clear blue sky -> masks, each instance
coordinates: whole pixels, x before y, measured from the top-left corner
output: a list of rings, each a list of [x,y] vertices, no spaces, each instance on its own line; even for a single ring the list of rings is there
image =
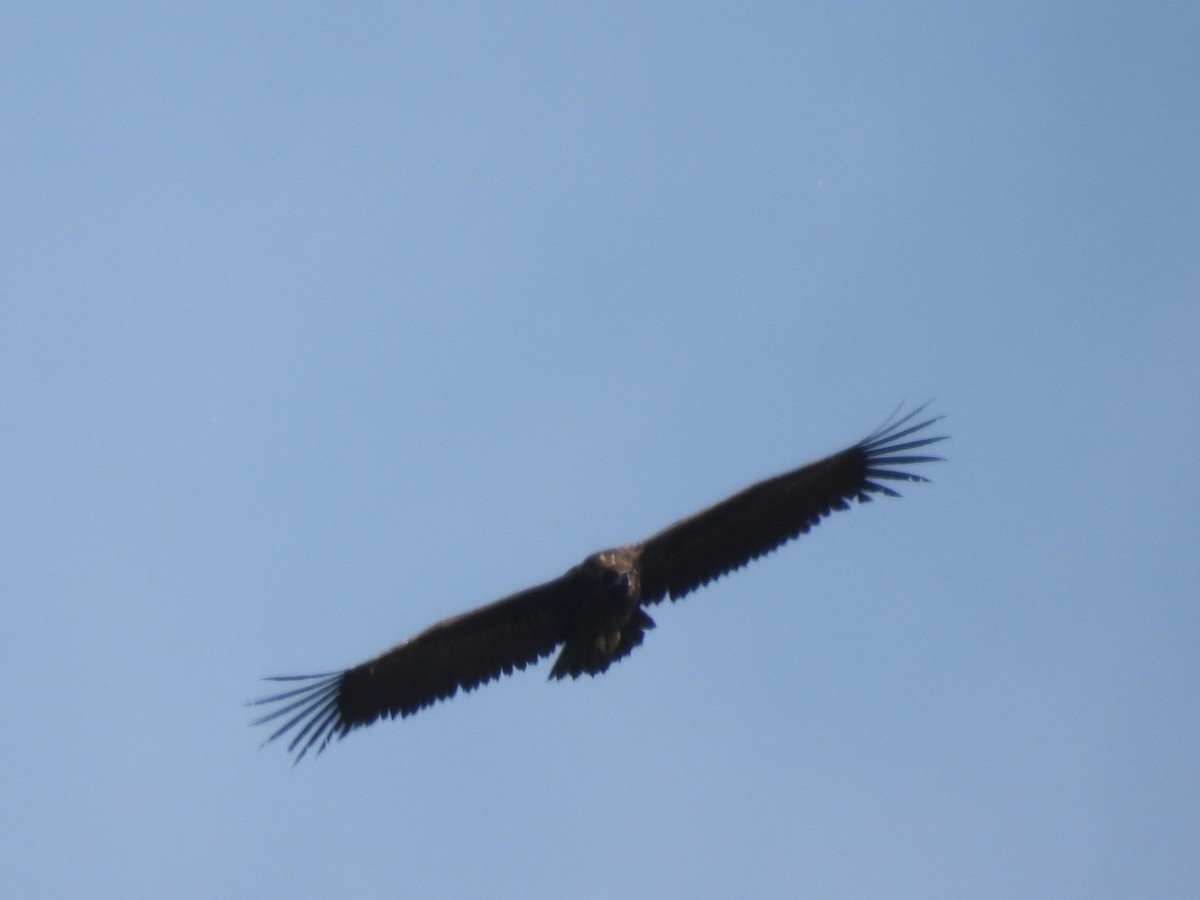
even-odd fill
[[[625,897],[1193,897],[1200,893],[1200,581],[1196,576],[1200,353],[1200,6],[1184,3],[1038,3],[1005,4],[291,4],[9,4],[1,15],[0,453],[3,717],[0,870],[12,897],[424,896]],[[261,677],[353,665],[441,618],[557,575],[593,550],[635,540],[747,483],[851,444],[899,405],[933,397],[951,438],[929,484],[839,516],[767,560],[665,609],[643,647],[600,680],[547,684],[548,664],[410,719],[362,730],[299,766],[249,724]]]

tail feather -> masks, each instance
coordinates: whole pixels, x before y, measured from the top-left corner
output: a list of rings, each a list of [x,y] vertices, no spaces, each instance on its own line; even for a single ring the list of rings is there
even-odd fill
[[[569,639],[563,646],[550,672],[551,679],[577,678],[584,674],[594,676],[607,670],[610,665],[631,653],[633,649],[641,644],[644,638],[644,632],[655,627],[654,621],[639,607],[620,631],[619,639],[614,646],[609,645],[608,636],[602,633],[593,633],[585,637]]]

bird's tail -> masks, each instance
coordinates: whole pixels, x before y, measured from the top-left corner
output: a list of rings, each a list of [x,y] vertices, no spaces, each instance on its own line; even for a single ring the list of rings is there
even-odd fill
[[[620,629],[619,633],[608,634],[597,632],[567,640],[554,663],[550,675],[551,679],[576,678],[583,674],[594,676],[604,672],[613,663],[627,655],[644,640],[644,632],[655,627],[654,620],[639,607],[634,612],[629,621]]]

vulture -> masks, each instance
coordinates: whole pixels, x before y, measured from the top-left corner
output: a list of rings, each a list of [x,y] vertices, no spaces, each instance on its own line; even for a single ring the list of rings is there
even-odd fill
[[[906,467],[942,460],[918,451],[945,438],[924,432],[942,417],[919,418],[927,404],[898,417],[895,413],[880,428],[849,448],[789,472],[760,481],[638,543],[594,553],[556,579],[438,623],[368,661],[344,671],[267,679],[288,684],[288,688],[252,703],[274,707],[253,724],[280,723],[264,744],[287,735],[297,762],[311,750],[320,753],[331,740],[382,718],[406,717],[439,701],[525,668],[559,650],[549,674],[552,680],[600,674],[642,644],[646,632],[656,626],[645,609],[668,598],[675,601],[803,534],[832,512],[871,500],[871,495],[900,496],[887,482],[924,482],[929,480]]]

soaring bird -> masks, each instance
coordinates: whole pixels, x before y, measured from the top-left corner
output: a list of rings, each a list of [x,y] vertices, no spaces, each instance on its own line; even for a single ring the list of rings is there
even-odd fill
[[[923,482],[929,480],[902,467],[938,461],[942,458],[912,452],[946,438],[919,434],[942,417],[917,420],[925,405],[898,418],[894,416],[867,437],[847,449],[797,469],[754,484],[638,543],[595,553],[554,580],[440,622],[369,661],[344,671],[267,679],[299,685],[253,702],[277,706],[253,724],[283,719],[267,743],[293,731],[288,748],[300,760],[311,750],[320,753],[331,740],[383,717],[409,716],[436,702],[522,669],[562,647],[549,675],[553,679],[600,674],[641,645],[646,631],[656,627],[645,608],[669,598],[674,601],[805,533],[833,511],[850,509],[850,501],[867,502],[874,493],[899,497],[884,481]]]

